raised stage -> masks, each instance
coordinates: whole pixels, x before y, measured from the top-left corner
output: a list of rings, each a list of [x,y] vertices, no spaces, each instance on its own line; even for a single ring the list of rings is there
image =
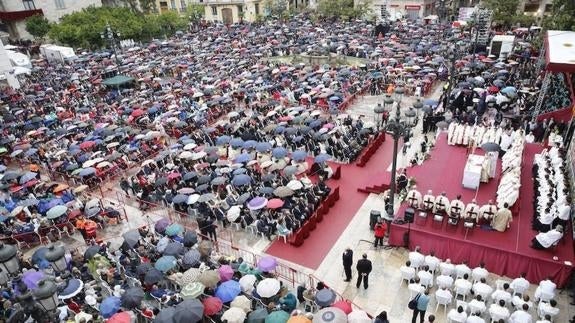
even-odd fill
[[[537,233],[531,229],[533,190],[531,171],[534,155],[542,150],[542,146],[538,144],[526,144],[523,156],[520,199],[516,203],[514,218],[510,229],[503,233],[483,229],[476,227],[466,233],[461,221],[457,227],[447,225],[445,218],[442,224],[433,221],[432,215],[426,219],[417,217],[412,226],[392,224],[389,244],[396,246],[404,246],[404,234],[410,229],[409,249],[419,246],[425,254],[433,250],[442,259],[449,258],[455,263],[468,261],[470,267],[477,266],[482,260],[489,271],[512,278],[518,277],[522,272],[526,272],[528,280],[535,283],[549,276],[561,287],[568,282],[573,266],[565,264],[565,260],[574,263],[573,239],[570,227],[562,241],[554,250],[541,251],[530,248],[530,241]],[[456,194],[461,194],[463,202],[467,203],[476,196],[476,191],[463,188],[461,184],[464,166],[467,158],[466,149],[461,147],[447,146],[446,135],[442,134],[438,139],[430,159],[422,165],[408,169],[408,177],[415,177],[418,189],[424,194],[428,189],[432,189],[435,195],[445,191],[449,199],[455,198]],[[499,161],[496,178],[481,184],[476,197],[478,204],[482,205],[491,199],[495,200],[495,194],[498,186],[501,166]],[[402,218],[406,207],[404,203],[398,212],[397,218]],[[558,257],[557,261],[553,260],[554,255]],[[481,149],[475,152],[481,154]],[[386,183],[387,178],[381,182]]]

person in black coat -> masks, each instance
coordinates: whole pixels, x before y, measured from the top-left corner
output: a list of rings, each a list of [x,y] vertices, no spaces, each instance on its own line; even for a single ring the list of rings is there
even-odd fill
[[[362,256],[362,259],[358,260],[356,267],[356,269],[358,272],[358,276],[356,286],[358,289],[360,286],[363,279],[364,290],[368,288],[368,277],[370,273],[372,270],[372,265],[371,261],[367,259],[367,254],[364,253]]]
[[[351,281],[352,275],[353,254],[353,251],[348,247],[344,252],[342,256],[343,265],[346,278],[344,281],[349,282]]]

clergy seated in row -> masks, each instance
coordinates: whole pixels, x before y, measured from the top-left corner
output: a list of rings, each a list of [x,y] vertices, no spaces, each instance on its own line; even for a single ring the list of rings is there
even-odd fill
[[[488,204],[482,206],[479,210],[478,224],[490,223],[497,211],[497,207],[494,204],[492,200],[488,200]]]
[[[427,194],[423,196],[423,210],[427,211],[432,212],[434,207],[435,201],[435,197],[433,194],[432,190],[428,190]]]
[[[416,210],[420,209],[421,204],[422,200],[422,196],[420,192],[415,188],[418,188],[414,185],[407,195],[407,199],[408,205],[412,208]]]
[[[542,212],[538,212],[539,216],[533,221],[533,229],[542,232],[548,232],[552,228],[560,225],[565,228],[570,218],[571,214],[570,198],[566,198],[559,206],[555,207],[555,205],[548,207]]]
[[[449,200],[446,196],[446,192],[442,192],[440,196],[439,194],[435,199],[434,208],[435,206],[435,213],[439,213],[443,214],[448,212],[448,208],[450,204]]]
[[[477,219],[479,212],[479,207],[476,203],[476,199],[474,199],[469,203],[468,203],[463,214],[462,215],[464,222],[474,223],[478,220]]]
[[[461,217],[461,213],[465,210],[465,205],[461,200],[461,195],[458,195],[455,199],[451,201],[450,206],[449,219],[449,223],[453,225],[456,225]]]
[[[559,225],[556,228],[547,232],[542,232],[536,235],[532,240],[531,248],[542,250],[547,249],[555,245],[562,239],[563,235],[563,226]]]

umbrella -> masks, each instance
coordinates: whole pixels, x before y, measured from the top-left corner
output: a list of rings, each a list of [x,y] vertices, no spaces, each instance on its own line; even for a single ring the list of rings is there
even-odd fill
[[[220,145],[224,145],[229,144],[232,138],[231,137],[226,135],[222,135],[216,139],[216,144],[222,146]]]
[[[247,200],[251,198],[251,194],[248,192],[246,193],[244,193],[237,198],[236,201],[237,204],[241,204],[246,203]]]
[[[131,323],[133,319],[131,314],[129,313],[131,312],[121,312],[115,314],[106,321],[106,323]]]
[[[481,149],[487,152],[499,152],[500,148],[501,147],[497,144],[493,142],[488,142],[481,145]]]
[[[93,245],[86,249],[84,253],[84,259],[87,260],[91,259],[92,258],[97,254],[99,253],[101,248],[100,247],[99,245]]]
[[[177,194],[172,200],[173,203],[175,204],[179,204],[186,203],[188,199],[188,196],[184,194]]]
[[[26,183],[27,182],[36,178],[37,174],[38,173],[32,172],[27,172],[21,176],[19,182],[21,185]]]
[[[68,209],[66,206],[62,205],[56,205],[47,211],[46,216],[49,219],[55,219],[61,216],[66,213]]]
[[[163,252],[163,255],[172,256],[177,256],[183,254],[184,248],[183,244],[182,244],[179,242],[170,242],[166,247]]]
[[[130,309],[139,307],[141,303],[145,296],[145,294],[143,290],[139,287],[133,287],[128,289],[124,292],[124,293],[121,298],[121,303],[124,308]]]
[[[297,180],[291,180],[286,186],[292,190],[298,190],[304,187],[301,181]]]
[[[263,297],[269,298],[277,294],[280,290],[280,282],[276,279],[270,278],[266,278],[258,283],[256,290],[257,294]]]
[[[9,181],[18,178],[21,174],[19,172],[9,171],[11,172],[6,172],[2,178],[3,181]]]
[[[242,276],[239,281],[242,291],[246,293],[250,293],[250,295],[252,291],[255,287],[254,285],[257,280],[256,276],[252,274],[245,274],[247,275]]]
[[[289,188],[285,186],[281,186],[274,190],[274,195],[280,198],[283,198],[294,195],[294,191]]]
[[[198,282],[193,282],[184,286],[180,292],[180,296],[185,300],[186,299],[193,299],[197,298],[201,295],[203,294],[205,287],[204,285]]]
[[[260,308],[258,309],[253,311],[249,314],[247,319],[247,323],[264,323],[267,316],[268,316],[268,312],[266,308]]]
[[[347,300],[342,300],[335,302],[332,306],[340,309],[347,315],[351,313],[352,311],[352,307],[351,303]]]
[[[213,248],[213,245],[211,241],[207,240],[203,240],[199,245],[198,247],[198,251],[199,251],[201,255],[205,257],[210,256]]]
[[[138,244],[140,237],[141,237],[139,232],[137,229],[133,229],[124,233],[122,236],[124,240],[124,241],[128,246],[128,247],[132,248],[136,245]]]
[[[75,296],[81,292],[84,285],[82,281],[78,279],[71,279],[67,281],[65,288],[61,291],[59,292],[58,297],[59,299],[64,300],[69,299]]]
[[[101,303],[99,307],[99,309],[101,314],[104,318],[108,318],[112,316],[119,311],[120,308],[122,303],[121,299],[117,297],[112,296],[105,298]]]
[[[355,310],[350,313],[349,313],[347,317],[349,323],[371,323],[372,321],[366,312],[361,310]]]
[[[240,175],[235,175],[232,181],[232,184],[235,186],[242,186],[251,183],[251,178],[249,175],[243,174],[238,174]]]
[[[279,158],[283,158],[287,156],[288,154],[288,150],[282,147],[277,147],[272,150],[272,156],[279,159]]]
[[[174,307],[166,307],[168,308],[163,308],[156,316],[153,321],[155,323],[174,323],[174,316],[176,312],[176,308]]]
[[[201,203],[203,202],[207,202],[211,201],[216,197],[215,194],[211,193],[205,193],[200,196],[197,201]]]
[[[27,289],[33,290],[37,288],[38,287],[38,283],[44,278],[44,274],[43,272],[34,270],[35,269],[31,269],[22,274],[22,276],[21,281],[29,288]]]
[[[169,256],[163,256],[157,260],[154,266],[156,269],[160,271],[165,273],[174,268],[177,264],[176,258],[173,256],[167,255]]]
[[[260,193],[264,195],[272,195],[274,192],[274,188],[272,187],[262,187],[257,191]]]
[[[240,283],[234,280],[228,280],[219,285],[217,289],[216,288],[215,296],[219,298],[222,302],[226,303],[231,301],[237,296],[241,293],[241,288]]]
[[[222,300],[217,297],[215,297],[211,296],[203,300],[202,305],[203,303],[204,309],[203,315],[209,316],[217,314],[222,308],[223,307]]]
[[[92,167],[88,167],[81,170],[78,174],[81,177],[83,177],[91,175],[95,173],[96,173],[96,169]]]
[[[245,163],[251,160],[252,160],[252,158],[250,154],[246,153],[243,153],[239,155],[234,159],[235,164],[236,163]]]
[[[240,323],[244,322],[245,319],[248,311],[246,311],[241,308],[235,307],[231,307],[222,314],[221,320],[224,321],[228,323]]]
[[[223,265],[218,268],[218,272],[220,277],[220,281],[223,282],[229,281],[233,277],[234,273],[234,271],[231,266],[227,265]]]
[[[162,233],[166,231],[165,230],[171,223],[169,219],[165,218],[161,218],[155,223],[154,227],[156,232]]]
[[[136,268],[136,272],[140,275],[144,275],[149,271],[154,268],[152,264],[148,262],[146,262],[139,264]]]
[[[315,294],[315,301],[318,306],[323,307],[331,306],[334,302],[336,298],[336,294],[330,289],[329,288],[325,288],[320,290]]]
[[[277,266],[277,262],[276,258],[269,256],[265,256],[258,261],[257,268],[263,272],[270,272],[274,270]]]
[[[190,268],[183,273],[182,276],[177,279],[180,286],[184,286],[191,283],[196,281],[199,277],[201,273],[199,269],[197,268]]]
[[[303,315],[293,315],[288,319],[287,323],[312,323],[311,319],[310,319]]]
[[[315,313],[313,319],[312,323],[347,323],[347,316],[344,311],[338,308],[332,307],[326,307]]]
[[[298,171],[298,167],[294,165],[292,165],[285,167],[283,170],[284,175],[287,176],[291,176],[297,173]]]
[[[256,150],[259,152],[266,152],[272,149],[272,145],[270,143],[266,142],[261,142],[256,144]]]
[[[167,246],[171,241],[170,237],[164,236],[157,242],[156,246],[156,250],[161,253],[162,253]]]
[[[230,303],[230,307],[233,308],[237,308],[241,309],[246,313],[250,312],[251,310],[251,300],[246,297],[247,296],[241,295],[236,297],[235,297],[233,301]]]
[[[182,263],[187,266],[191,267],[195,266],[200,263],[200,260],[201,256],[199,251],[195,249],[191,249],[185,253],[182,259]]]
[[[199,276],[198,280],[207,287],[212,288],[216,287],[220,279],[218,272],[214,270],[207,270],[203,272]]]
[[[187,201],[187,204],[190,205],[191,205],[195,203],[199,200],[200,196],[199,194],[194,194],[190,195]]]
[[[226,183],[228,179],[226,178],[228,177],[220,176],[215,178],[211,181],[212,186],[213,185],[222,185]]]
[[[172,317],[173,321],[170,322],[176,322],[180,323],[182,322],[191,323],[195,323],[201,321],[203,317],[204,311],[204,305],[199,300],[195,299],[188,299],[180,303],[175,307],[175,311]]]
[[[306,151],[301,150],[297,150],[293,152],[291,156],[293,160],[298,161],[302,161],[306,159],[308,155]]]
[[[267,205],[268,201],[266,198],[262,197],[256,197],[254,198],[248,202],[248,209],[253,210],[258,210],[263,208]]]
[[[330,155],[326,154],[320,154],[316,156],[314,160],[316,161],[314,162],[320,163],[325,162],[331,159],[332,157]]]
[[[241,213],[241,206],[237,205],[234,205],[229,208],[226,215],[227,220],[231,222],[234,222],[240,217]]]
[[[145,275],[144,278],[144,282],[147,284],[155,284],[159,282],[164,279],[164,277],[163,273],[159,270],[155,268],[151,268]]]
[[[45,258],[45,254],[48,249],[47,247],[40,247],[34,252],[31,258],[32,263],[39,266],[43,263],[48,264],[48,262]],[[50,265],[46,266],[47,267]]]
[[[175,224],[170,224],[167,228],[166,226],[165,234],[169,236],[174,236],[178,235],[183,232],[183,228],[180,224],[174,223]]]
[[[282,310],[278,311],[274,311],[267,316],[265,320],[265,323],[286,323],[287,321],[290,317],[289,313],[286,312]]]
[[[191,231],[187,231],[186,233],[185,231],[183,242],[184,246],[189,248],[196,244],[198,240],[197,238],[197,234],[195,232]]]
[[[284,205],[284,201],[280,199],[276,198],[272,199],[267,202],[267,208],[272,209],[276,209],[280,208]]]

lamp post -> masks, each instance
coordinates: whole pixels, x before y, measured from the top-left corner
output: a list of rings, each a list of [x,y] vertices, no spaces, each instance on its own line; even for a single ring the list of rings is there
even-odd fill
[[[386,205],[386,221],[392,221],[394,217],[394,208],[396,188],[397,157],[398,153],[398,143],[401,138],[409,135],[411,129],[415,125],[414,121],[415,113],[413,110],[406,114],[406,120],[401,119],[400,105],[404,90],[403,88],[396,88],[395,93],[396,97],[395,100],[388,95],[384,100],[387,106],[389,106],[391,111],[395,107],[395,113],[394,117],[389,119],[386,128],[387,133],[391,135],[394,141],[393,144],[393,156],[391,174],[390,191],[389,198],[390,196],[390,201],[389,205]],[[388,235],[389,231],[390,226],[388,226]]]
[[[38,282],[38,287],[33,292],[34,297],[39,305],[47,312],[51,312],[57,309],[58,303],[58,297],[57,293],[58,289],[56,284],[51,280],[45,279]]]
[[[378,103],[376,107],[374,109],[377,132],[379,134],[381,128],[383,124],[383,113],[385,112],[385,108],[383,107],[381,103]]]
[[[65,255],[65,248],[61,245],[58,246],[54,245],[50,245],[47,250],[45,254],[45,259],[50,262],[53,268],[57,272],[62,272],[66,270],[67,266]]]
[[[117,54],[116,47],[116,42],[117,38],[120,38],[121,36],[120,32],[114,31],[109,24],[110,23],[106,23],[105,29],[104,31],[100,33],[101,38],[109,43],[111,49],[115,57],[117,67],[121,66],[121,62]]]
[[[452,45],[447,49],[445,49],[446,53],[446,57],[449,61],[448,72],[449,77],[448,84],[443,100],[443,108],[446,109],[448,108],[450,94],[454,86],[455,80],[455,66],[458,56],[465,52],[465,45],[462,41]]]
[[[9,274],[9,275],[13,275],[19,272],[20,266],[17,256],[17,249],[14,245],[0,244],[0,269]]]

